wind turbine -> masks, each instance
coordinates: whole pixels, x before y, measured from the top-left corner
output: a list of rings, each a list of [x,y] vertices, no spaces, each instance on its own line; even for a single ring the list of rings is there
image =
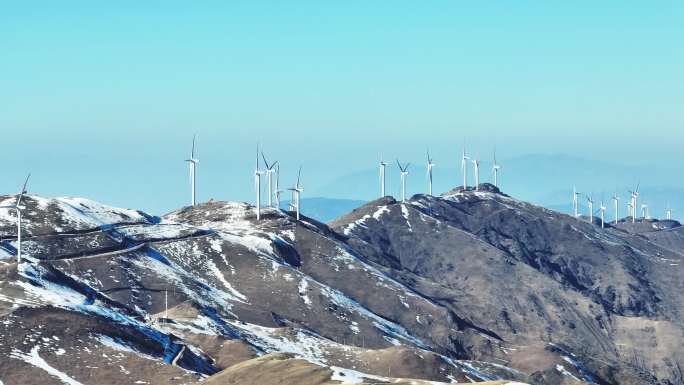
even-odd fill
[[[189,163],[190,170],[191,190],[191,205],[194,206],[196,205],[196,168],[199,160],[195,158],[195,147],[196,135],[193,135],[191,154],[190,158],[185,160],[185,161]]]
[[[642,214],[642,218],[645,219],[650,219],[648,213],[648,204],[644,202],[641,206]]]
[[[21,263],[21,210],[22,208],[20,204],[25,193],[27,192],[26,187],[31,174],[29,173],[26,178],[22,188],[14,204],[2,206],[0,208],[4,208],[10,210],[15,210],[17,217],[17,223],[16,221],[17,229],[17,263]]]
[[[638,198],[639,194],[638,189],[639,191],[640,182],[639,182],[636,187],[637,188],[633,191],[629,191],[631,195],[632,205],[632,222],[635,223],[636,216],[638,207]]]
[[[673,209],[669,207],[671,206],[668,203],[666,211],[666,218],[667,220],[671,220],[672,219],[672,215]]]
[[[573,204],[574,214],[575,218],[579,217],[579,196],[582,194],[576,190],[576,187],[573,187]]]
[[[619,203],[620,197],[615,193],[612,198],[612,199],[614,202],[615,213],[615,217],[614,221],[616,225],[618,224],[619,214]]]
[[[292,191],[292,196],[290,206],[291,209],[296,209],[296,219],[299,220],[300,218],[300,204],[301,192],[303,192],[303,189],[300,184],[301,171],[302,167],[300,166],[298,174],[297,181],[294,187],[287,190]],[[293,206],[292,201],[296,201]]]
[[[397,158],[397,163],[400,170],[401,179],[402,191],[402,202],[405,202],[406,200],[405,194],[406,190],[406,177],[409,173],[407,170],[410,164],[411,163],[407,163],[402,167],[401,162],[400,164]]]
[[[433,175],[432,171],[434,166],[435,166],[431,157],[430,158],[429,149],[427,152],[427,175],[429,182],[429,195],[433,196]]]
[[[593,204],[594,202],[592,198],[593,197],[587,196],[587,198],[589,214],[590,223],[593,223]]]
[[[500,166],[497,162],[496,157],[496,152],[494,149],[494,161],[492,169],[494,177],[494,186],[498,188],[498,171],[499,171],[501,167]]]
[[[385,191],[385,170],[387,165],[384,161],[381,154],[380,159],[379,167],[380,177],[381,193],[381,197],[382,197],[386,196]]]
[[[463,188],[465,192],[467,189],[467,178],[468,160],[471,160],[470,159],[466,154],[465,146],[463,147],[462,156],[462,162],[461,166],[463,174]]]
[[[268,178],[268,207],[273,207],[272,199],[273,193],[272,185],[273,179],[273,174],[275,171],[274,167],[278,164],[278,161],[275,162],[269,165],[264,155],[263,150],[261,153],[264,163],[265,163],[266,171],[265,171]]]
[[[279,169],[280,165],[277,165],[276,168],[275,193],[276,205],[277,210],[278,208],[279,210],[281,205],[280,200],[280,196],[283,191],[279,189]]]
[[[627,205],[628,211],[630,215],[633,219],[633,210],[634,212],[633,203],[633,199],[629,199]],[[634,221],[633,222],[634,224]]]
[[[261,197],[261,177],[264,172],[259,169],[259,147],[257,143],[256,158],[255,168],[254,175],[255,179],[256,201],[256,219],[260,221]]]
[[[607,208],[604,204],[603,200],[602,199],[600,207],[601,223],[601,227],[604,228],[605,226],[605,212]]]
[[[476,158],[471,160],[473,164],[474,168],[475,188],[476,191],[479,190],[479,160],[477,160]]]

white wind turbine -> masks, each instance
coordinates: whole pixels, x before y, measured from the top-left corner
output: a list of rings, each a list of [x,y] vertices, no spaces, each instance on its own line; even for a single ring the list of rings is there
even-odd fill
[[[387,165],[384,161],[381,154],[380,158],[379,169],[380,177],[381,193],[381,197],[382,197],[386,196],[385,191],[385,170]]]
[[[593,223],[593,204],[594,202],[592,197],[591,196],[587,196],[588,207],[590,223]]]
[[[470,159],[466,154],[465,146],[463,147],[462,156],[462,162],[461,166],[463,175],[463,191],[467,190],[467,180],[468,160],[471,160]]]
[[[650,219],[648,211],[648,204],[644,202],[641,206],[642,216],[643,219]]]
[[[272,186],[273,180],[273,173],[275,173],[275,167],[278,163],[278,160],[269,165],[262,150],[261,154],[267,170],[265,170],[268,180],[268,207],[273,207],[272,196],[273,198],[273,190]]]
[[[429,183],[429,195],[432,196],[433,194],[433,174],[432,170],[435,165],[433,162],[432,158],[430,156],[429,149],[427,152],[427,175]]]
[[[638,183],[635,190],[633,191],[629,191],[631,195],[632,204],[631,209],[632,207],[631,217],[632,215],[632,222],[635,223],[638,208],[638,204],[639,191],[638,193],[640,183]]]
[[[573,205],[574,215],[576,218],[579,217],[579,196],[582,194],[576,190],[576,187],[573,187]]]
[[[185,160],[185,161],[189,163],[190,172],[191,190],[191,205],[194,206],[196,205],[196,168],[199,160],[195,158],[195,147],[196,135],[194,135],[192,145],[191,154],[190,158]]]
[[[277,165],[276,168],[275,190],[276,208],[280,210],[281,205],[280,196],[283,191],[279,189],[279,165]]]
[[[633,205],[633,199],[631,199],[627,201],[627,207],[629,215],[633,217],[634,214],[633,213],[634,210]],[[634,224],[634,221],[633,222]]]
[[[16,221],[17,229],[17,263],[21,263],[21,209],[24,207],[21,207],[21,202],[24,195],[27,191],[26,189],[28,181],[30,177],[30,173],[29,173],[21,190],[18,195],[16,200],[14,204],[3,206],[0,207],[6,209],[15,211],[17,216],[17,223]]]
[[[600,207],[601,223],[601,227],[604,228],[605,226],[605,212],[607,208],[604,204],[603,200],[602,199]]]
[[[496,156],[496,152],[494,149],[494,161],[492,169],[494,177],[494,186],[498,188],[498,171],[499,171],[501,167],[497,162]]]
[[[406,163],[406,165],[402,166],[397,159],[397,163],[400,170],[401,181],[402,193],[402,202],[406,202],[406,176],[410,173],[407,171],[410,164],[411,163]]]
[[[479,190],[479,160],[475,158],[471,160],[472,163],[474,168],[475,188],[476,191]]]
[[[299,220],[300,218],[300,204],[301,192],[303,192],[303,188],[300,184],[301,170],[301,165],[298,174],[297,181],[294,187],[289,189],[292,193],[292,196],[290,204],[290,209],[296,209],[296,219]],[[291,202],[295,202],[294,204]]]
[[[255,181],[254,179],[255,184],[256,196],[256,219],[260,221],[261,197],[261,177],[264,172],[259,169],[259,147],[257,144],[256,156],[255,169],[254,173]]]
[[[620,198],[617,194],[617,193],[613,195],[612,199],[614,203],[615,215],[614,222],[617,226],[619,218],[619,202]]]
[[[672,219],[672,215],[673,209],[669,207],[671,206],[668,203],[666,211],[666,218],[667,220],[671,220]]]

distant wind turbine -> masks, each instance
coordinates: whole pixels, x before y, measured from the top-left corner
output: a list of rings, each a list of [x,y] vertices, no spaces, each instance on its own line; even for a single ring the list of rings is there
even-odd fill
[[[475,158],[471,160],[474,168],[475,190],[479,190],[479,160]]]
[[[196,168],[199,160],[195,158],[195,149],[196,135],[194,135],[193,138],[190,158],[185,161],[189,163],[190,172],[191,190],[191,205],[194,206],[196,205]]]
[[[27,190],[26,188],[31,174],[29,173],[26,178],[21,190],[18,195],[16,200],[14,204],[0,206],[2,208],[15,211],[17,216],[17,223],[16,221],[17,229],[17,263],[21,263],[21,208],[22,210],[21,202],[23,198],[24,194],[26,194]]]
[[[276,208],[280,210],[281,205],[280,196],[283,191],[279,189],[279,177],[280,173],[279,171],[280,165],[277,165],[276,168],[275,190]]]
[[[429,183],[429,195],[432,196],[433,194],[433,174],[432,170],[435,165],[433,162],[433,160],[430,156],[429,149],[427,152],[427,175]]]
[[[588,207],[590,223],[593,223],[593,204],[594,202],[592,197],[591,196],[587,196]]]
[[[256,154],[255,171],[254,170],[256,197],[256,219],[260,221],[261,197],[261,177],[264,172],[259,169],[259,145],[257,144]]]
[[[619,202],[620,198],[617,194],[617,193],[613,195],[612,200],[614,201],[615,215],[614,221],[616,225],[618,224],[619,216]]]
[[[579,196],[582,194],[576,190],[576,187],[573,187],[573,206],[574,214],[575,218],[579,217]]]
[[[673,209],[669,207],[671,206],[668,203],[666,211],[666,218],[667,220],[671,220],[672,219],[672,215]]]
[[[496,154],[496,150],[494,150],[494,161],[492,169],[494,177],[494,186],[498,188],[498,171],[500,170],[501,166],[497,163]]]
[[[268,179],[268,207],[273,207],[272,196],[273,198],[273,191],[272,187],[273,179],[273,174],[275,171],[274,167],[279,163],[276,161],[270,165],[264,155],[263,150],[261,153],[266,169],[265,171]]]
[[[401,181],[402,193],[402,202],[406,202],[406,177],[409,173],[408,170],[410,163],[406,163],[406,165],[402,166],[397,159],[397,163],[400,170]]]
[[[461,165],[463,176],[463,187],[464,191],[467,190],[467,180],[468,160],[470,159],[466,154],[465,146],[463,147],[462,156],[462,160]]]
[[[642,214],[642,218],[645,219],[650,219],[648,211],[648,204],[644,202],[641,206]]]
[[[631,204],[632,212],[632,222],[635,223],[637,214],[638,206],[638,200],[639,194],[638,189],[639,191],[640,182],[639,182],[636,187],[637,188],[633,191],[629,191],[631,195],[632,205]]]
[[[384,161],[381,154],[380,158],[379,169],[380,177],[381,193],[381,197],[382,197],[386,196],[385,191],[385,170],[387,165]]]
[[[605,228],[605,212],[607,208],[604,204],[603,200],[602,199],[600,207],[601,223],[601,227],[604,228]]]
[[[300,203],[301,193],[303,192],[303,188],[300,184],[301,171],[302,167],[300,166],[296,183],[294,187],[289,189],[292,193],[292,196],[290,204],[290,208],[296,210],[296,219],[299,220],[300,218]],[[293,200],[296,203],[292,204]]]

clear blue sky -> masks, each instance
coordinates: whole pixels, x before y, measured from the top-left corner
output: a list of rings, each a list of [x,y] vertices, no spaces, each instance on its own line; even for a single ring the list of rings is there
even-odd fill
[[[490,153],[495,143],[502,158],[528,153],[575,153],[582,157],[636,163],[644,157],[664,163],[680,163],[684,136],[684,1],[574,1],[570,2],[492,1],[355,1],[335,2],[313,1],[115,1],[5,1],[0,14],[0,135],[2,139],[0,193],[13,192],[27,169],[34,173],[33,191],[46,195],[82,195],[115,204],[163,212],[188,202],[186,158],[192,133],[199,134],[200,199],[252,200],[251,151],[258,140],[282,163],[288,179],[301,162],[310,189],[347,172],[374,166],[378,153],[421,161],[426,145],[432,148],[438,163],[456,162],[457,151],[465,139],[474,152]]]

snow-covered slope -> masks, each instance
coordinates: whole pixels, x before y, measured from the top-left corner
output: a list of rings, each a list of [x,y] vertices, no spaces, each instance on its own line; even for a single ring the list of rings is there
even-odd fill
[[[232,365],[271,352],[285,352],[318,366],[329,367],[334,378],[418,378],[442,382],[501,379],[527,381],[527,374],[486,362],[463,361],[465,351],[458,341],[461,325],[444,306],[387,275],[381,267],[366,259],[327,226],[307,218],[299,222],[283,211],[267,209],[263,221],[256,223],[253,207],[242,203],[213,202],[182,209],[159,219],[134,210],[117,209],[83,199],[28,197],[25,202],[22,243],[25,260],[17,265],[14,218],[10,215],[0,217],[3,257],[0,261],[0,353],[9,358],[0,362],[0,382],[19,385],[34,377],[44,383],[140,383],[163,384],[180,379],[186,383],[201,381]]]

